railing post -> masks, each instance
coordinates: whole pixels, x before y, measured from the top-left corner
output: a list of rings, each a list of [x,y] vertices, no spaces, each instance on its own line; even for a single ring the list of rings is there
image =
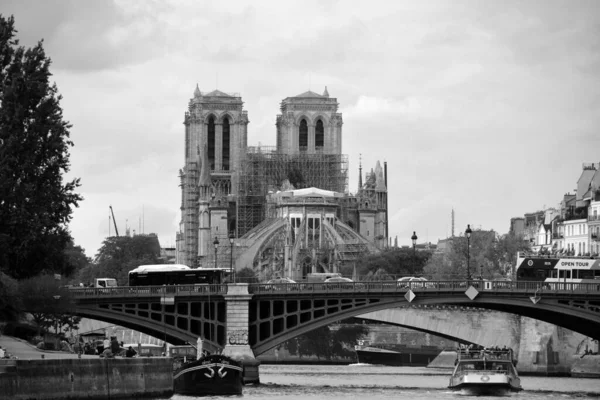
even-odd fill
[[[249,344],[249,302],[252,296],[249,292],[247,283],[227,284],[227,293],[224,297],[226,304],[226,343],[223,350],[223,354],[242,363],[244,368],[243,375],[244,383],[259,383],[259,368],[260,362],[256,359],[252,350]]]

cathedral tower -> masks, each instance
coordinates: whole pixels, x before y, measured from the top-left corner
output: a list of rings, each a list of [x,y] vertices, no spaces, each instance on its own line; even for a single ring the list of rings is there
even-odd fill
[[[322,95],[309,91],[294,97],[285,98],[281,103],[281,114],[277,116],[277,152],[284,154],[295,154],[299,153],[316,154],[342,154],[342,115],[338,111],[338,103],[336,98],[330,98],[326,87]]]
[[[219,227],[214,226],[209,212],[211,208],[218,209],[220,217],[237,194],[240,167],[247,145],[247,134],[248,114],[243,109],[243,103],[239,94],[229,94],[217,90],[207,93],[202,93],[197,85],[184,118],[185,132],[185,165],[181,172],[182,200],[182,231],[178,237],[178,247],[184,255],[179,261],[190,266],[199,266],[203,258],[209,257],[208,247],[213,235],[219,236],[226,242],[229,226],[235,226],[235,216],[225,213],[225,222],[219,221]]]

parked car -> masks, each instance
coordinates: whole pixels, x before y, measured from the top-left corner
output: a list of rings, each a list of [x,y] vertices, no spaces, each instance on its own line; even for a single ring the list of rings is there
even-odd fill
[[[352,279],[339,276],[340,277],[332,277],[325,280],[324,283],[327,289],[335,288],[346,289],[352,289],[357,288],[365,285],[359,284],[355,284]]]
[[[289,278],[282,277],[278,277],[270,280],[265,283],[268,284],[264,287],[268,290],[298,290],[298,285],[288,285],[291,284],[296,284],[296,281]]]
[[[407,276],[408,277],[403,277],[398,279],[397,282],[397,286],[400,287],[422,288],[430,286],[425,282],[429,281],[425,278],[421,277]]]

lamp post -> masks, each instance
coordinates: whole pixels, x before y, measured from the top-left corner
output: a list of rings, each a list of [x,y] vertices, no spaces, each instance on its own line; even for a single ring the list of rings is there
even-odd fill
[[[215,268],[218,268],[217,249],[218,251],[219,242],[218,237],[215,237],[214,241],[213,242],[214,247],[215,251]]]
[[[413,231],[413,235],[411,237],[412,242],[413,246],[413,262],[412,273],[414,276],[415,271],[416,257],[416,243],[418,239],[418,238],[415,231]]]
[[[230,275],[232,278],[232,282],[235,283],[235,275],[233,267],[233,252],[234,236],[232,232],[229,236],[230,248]]]
[[[470,239],[472,232],[471,228],[469,223],[465,231],[465,235],[467,238],[467,280],[471,280],[470,267]]]

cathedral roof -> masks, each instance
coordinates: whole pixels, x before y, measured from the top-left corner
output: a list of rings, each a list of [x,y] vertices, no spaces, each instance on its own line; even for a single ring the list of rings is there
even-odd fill
[[[320,98],[325,97],[325,96],[318,94],[309,90],[309,91],[303,93],[293,97],[310,98]]]
[[[311,188],[296,189],[283,192],[278,192],[278,194],[291,193],[295,197],[313,196],[334,197],[343,197],[343,194],[336,192],[317,188],[313,187],[309,187]]]
[[[204,94],[204,96],[209,97],[233,97],[233,96],[218,90],[217,90],[212,91],[212,92]]]

